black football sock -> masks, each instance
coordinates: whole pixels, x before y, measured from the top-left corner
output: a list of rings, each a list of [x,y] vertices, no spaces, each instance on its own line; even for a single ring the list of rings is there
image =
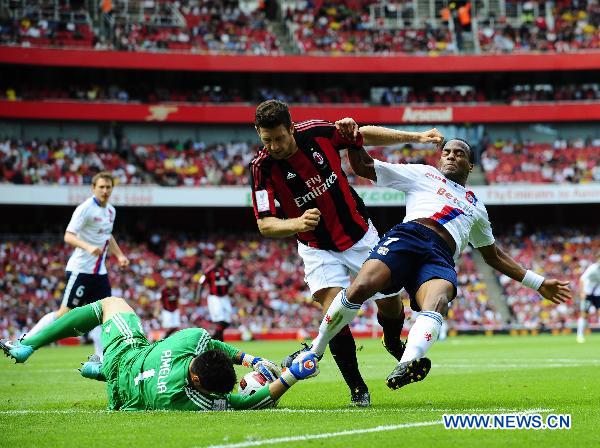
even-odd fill
[[[359,370],[356,352],[356,345],[348,324],[341,329],[339,333],[334,336],[329,343],[329,347],[332,355],[345,381],[353,393],[357,391],[361,392],[366,391],[369,389],[363,379]]]
[[[377,314],[377,318],[378,322],[382,327],[383,331],[384,339],[386,346],[390,347],[396,344],[400,341],[401,333],[403,327],[405,315],[403,310],[401,314],[398,318],[391,318],[383,316],[379,311]]]
[[[212,339],[223,341],[224,339],[224,330],[230,325],[226,322],[217,322],[216,325],[215,331],[212,337]]]

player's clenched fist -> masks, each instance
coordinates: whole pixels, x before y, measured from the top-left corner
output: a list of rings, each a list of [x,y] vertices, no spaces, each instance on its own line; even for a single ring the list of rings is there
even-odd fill
[[[420,133],[420,143],[432,143],[438,145],[442,143],[444,139],[443,135],[434,127],[433,129],[426,131]]]
[[[298,222],[298,232],[305,232],[314,230],[317,226],[319,224],[321,212],[318,209],[314,208],[305,211],[301,217],[297,218]]]

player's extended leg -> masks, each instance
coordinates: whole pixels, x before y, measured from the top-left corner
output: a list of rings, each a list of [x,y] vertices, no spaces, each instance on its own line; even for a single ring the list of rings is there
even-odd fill
[[[356,352],[356,344],[350,328],[346,324],[329,342],[330,351],[343,377],[351,392],[351,403],[361,407],[366,407],[370,405],[370,395],[366,384],[360,372]],[[322,306],[324,312],[327,310],[336,296],[342,288],[324,288],[316,293],[314,297]]]
[[[81,335],[89,331],[102,323],[102,305],[99,301],[94,303],[74,309],[52,323],[35,335],[30,337],[26,337],[21,341],[16,341],[0,340],[0,348],[2,348],[6,355],[12,357],[18,363],[24,363],[34,351],[41,347],[49,344],[63,338]]]
[[[321,357],[328,343],[342,328],[350,323],[357,314],[362,304],[376,293],[380,291],[388,289],[392,287],[391,276],[391,272],[387,265],[381,261],[376,259],[369,259],[364,263],[357,276],[350,286],[346,290],[342,290],[337,294],[328,308],[320,325],[318,336],[314,339],[311,347],[311,351]]]
[[[421,381],[428,373],[431,367],[431,361],[423,356],[437,339],[443,320],[443,316],[447,315],[449,301],[453,298],[455,291],[454,285],[447,280],[436,278],[427,281],[420,286],[416,293],[415,300],[421,311],[417,317],[409,333],[404,354],[395,369],[387,378],[388,387],[396,389],[413,382]]]
[[[580,306],[579,315],[577,323],[577,339],[576,339],[578,343],[585,343],[585,332],[587,317],[588,304],[586,299],[582,298],[580,301]]]
[[[405,318],[404,307],[399,294],[394,296],[381,299],[375,301],[378,308],[377,319],[383,330],[382,342],[386,350],[395,358],[399,361],[403,355],[405,349],[405,345],[401,340],[401,334]]]
[[[63,305],[59,309],[59,310],[48,313],[41,318],[31,329],[26,335],[27,337],[31,337],[37,334],[43,329],[68,312],[70,308]]]

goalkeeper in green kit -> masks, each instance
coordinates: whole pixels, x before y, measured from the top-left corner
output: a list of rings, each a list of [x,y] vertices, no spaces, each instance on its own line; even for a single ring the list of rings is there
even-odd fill
[[[141,321],[130,306],[122,298],[108,297],[97,302],[72,310],[32,337],[16,341],[0,339],[0,348],[18,363],[23,363],[39,348],[62,338],[84,334],[102,323],[102,341],[104,345],[104,359],[102,363],[91,360],[83,365],[81,372],[84,377],[106,381],[109,406],[110,410],[186,410],[190,411],[259,409],[271,407],[296,381],[315,376],[319,373],[316,356],[309,353],[281,374],[278,367],[270,361],[244,353],[228,344],[212,339],[204,329],[194,328],[182,330],[161,341],[150,344],[143,331]],[[264,375],[270,382],[249,397],[231,393],[237,381],[233,364],[239,364],[250,367]]]

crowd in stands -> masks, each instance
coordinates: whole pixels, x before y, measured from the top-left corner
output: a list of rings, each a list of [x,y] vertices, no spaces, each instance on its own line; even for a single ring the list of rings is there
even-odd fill
[[[521,2],[519,17],[490,15],[484,18],[465,1],[453,2],[437,11],[437,17],[417,17],[411,1],[399,1],[389,4],[376,0],[267,0],[252,2],[233,0],[180,0],[176,2],[150,1],[142,2],[144,11],[132,11],[125,6],[128,2],[101,2],[102,11],[86,10],[71,11],[67,3],[57,2],[61,15],[40,15],[33,6],[23,7],[28,2],[18,2],[20,8],[13,18],[0,20],[0,43],[43,46],[76,47],[130,51],[153,51],[160,50],[246,54],[281,54],[281,46],[277,38],[269,29],[269,23],[283,22],[298,52],[306,54],[324,53],[345,54],[389,54],[393,53],[450,54],[465,49],[466,32],[474,31],[473,21],[477,21],[477,41],[483,53],[540,52],[563,52],[600,48],[600,8],[596,0],[542,2],[530,1]],[[278,19],[277,8],[283,13]]]
[[[527,233],[523,225],[517,224],[513,230],[498,238],[498,244],[517,261],[535,271],[543,273],[547,277],[551,277],[568,280],[574,297],[578,299],[580,292],[579,278],[586,268],[598,259],[600,252],[600,235],[597,228],[592,228],[587,231],[571,228],[538,230],[531,233]],[[512,314],[512,319],[530,329],[575,327],[579,308],[576,304],[563,304],[555,305],[541,298],[537,293],[502,275],[499,279]],[[589,323],[595,325],[600,324],[600,310],[591,310],[588,317]]]
[[[370,7],[381,2],[377,0],[354,0],[350,1],[332,0],[323,0],[319,1],[306,0],[295,2],[285,2],[285,23],[294,39],[299,51],[304,54],[325,53],[352,54],[391,53],[401,53],[442,54],[455,52],[448,26],[427,22],[421,27],[410,27],[398,29],[387,29],[379,22],[372,19]]]
[[[119,184],[156,184],[166,186],[242,185],[248,184],[248,173],[247,168],[258,147],[246,142],[232,142],[208,145],[203,142],[170,142],[159,145],[131,145],[124,138],[119,148],[113,147],[106,138],[98,143],[83,143],[76,140],[62,139],[43,141],[34,140],[27,142],[17,139],[6,139],[0,142],[0,183],[79,185],[90,184],[92,178],[97,172],[105,170],[112,172]]]
[[[600,182],[600,138],[588,139],[578,138],[570,141],[560,138],[555,140],[553,144],[528,142],[519,143],[509,140],[503,141],[499,140],[487,146],[481,157],[481,165],[488,183],[577,183]]]
[[[233,236],[209,235],[201,239],[189,239],[181,234],[178,238],[155,235],[152,244],[125,242],[119,244],[132,262],[127,269],[121,270],[110,256],[107,263],[113,295],[125,298],[145,321],[148,331],[160,330],[157,306],[161,292],[169,279],[175,280],[180,292],[183,326],[210,326],[205,300],[194,301],[197,283],[203,269],[210,265],[215,251],[222,248],[226,253],[226,265],[232,272],[234,279],[231,295],[234,305],[233,328],[257,335],[271,330],[316,329],[321,319],[321,309],[313,303],[303,278],[302,264],[297,253],[296,243],[291,239],[281,240],[265,239],[256,234]],[[54,237],[46,239],[5,241],[0,242],[0,336],[19,335],[33,325],[41,316],[57,307],[61,300],[65,284],[64,268],[72,249]],[[500,325],[500,318],[488,302],[485,286],[474,269],[471,258],[467,256],[459,269],[460,297],[452,306],[452,326],[465,328],[475,325]],[[360,330],[370,329],[373,324],[372,306],[365,306],[353,326]],[[407,322],[411,314],[407,306]]]
[[[257,142],[234,141],[210,144],[199,141],[171,141],[161,144],[132,144],[124,137],[117,144],[106,136],[99,143],[86,143],[73,139],[59,139],[46,141],[11,139],[0,140],[0,183],[35,184],[86,185],[97,172],[108,169],[120,184],[154,184],[173,187],[180,186],[196,187],[216,185],[248,185],[248,164],[261,146]],[[600,138],[568,141],[559,138],[552,144],[527,142],[497,141],[488,145],[481,157],[481,165],[488,183],[577,183],[600,182]],[[393,163],[418,163],[436,166],[440,153],[430,146],[417,144],[370,148],[373,157]],[[371,185],[370,181],[354,175],[346,157],[342,157],[342,164],[352,185]]]
[[[24,10],[22,17],[0,20],[0,43],[14,43],[26,46],[80,47],[129,51],[148,51],[163,50],[247,54],[279,54],[279,45],[274,34],[268,31],[266,16],[269,12],[265,1],[256,8],[245,8],[245,3],[237,0],[216,1],[212,0],[182,0],[175,2],[150,1],[142,2],[145,10],[141,13],[127,10],[127,2],[109,2],[98,23],[98,31],[94,33],[90,28],[92,14],[84,10],[78,18],[71,15],[41,19],[35,11]],[[69,7],[61,4],[60,9]]]
[[[362,88],[324,87],[307,89],[296,86],[286,90],[274,87],[259,87],[245,90],[238,87],[227,87],[219,85],[204,85],[199,88],[184,87],[170,88],[163,85],[136,82],[126,86],[114,84],[103,85],[99,83],[92,83],[81,85],[74,83],[60,86],[52,86],[47,83],[35,86],[22,83],[17,80],[9,84],[5,79],[0,86],[0,99],[14,100],[66,100],[92,102],[179,103],[208,104],[235,103],[249,103],[256,104],[269,99],[276,99],[292,104],[351,104],[392,105],[497,103],[518,104],[537,102],[557,102],[590,101],[600,100],[600,84],[596,83],[558,85],[544,84],[518,85],[492,92],[471,85],[449,86],[436,86],[425,88],[402,86]]]
[[[482,52],[489,53],[538,52],[556,52],[560,53],[585,49],[600,49],[600,6],[596,0],[584,0],[572,1],[560,0],[555,2],[554,10],[549,14],[539,8],[536,15],[536,2],[532,1],[522,2],[522,14],[518,24],[510,24],[503,18],[490,18],[482,22],[479,27],[479,41]],[[544,2],[538,2],[540,7]]]

